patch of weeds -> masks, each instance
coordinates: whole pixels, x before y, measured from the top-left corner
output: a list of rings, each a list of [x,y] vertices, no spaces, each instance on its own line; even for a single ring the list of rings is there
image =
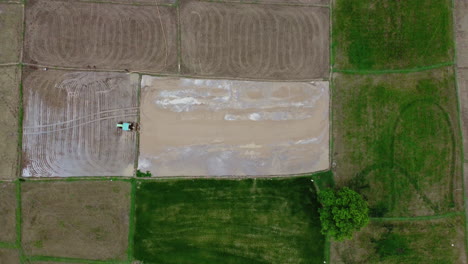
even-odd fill
[[[139,170],[137,170],[136,175],[136,177],[151,177],[152,175],[150,171],[143,172]]]

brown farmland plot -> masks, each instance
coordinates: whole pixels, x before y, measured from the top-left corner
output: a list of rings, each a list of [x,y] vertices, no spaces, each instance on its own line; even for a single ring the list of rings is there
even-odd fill
[[[0,248],[0,264],[20,264],[19,255],[17,250],[13,249],[6,249]]]
[[[22,45],[22,19],[23,9],[22,5],[12,4],[2,4],[0,0],[0,63],[12,63],[19,62],[19,58]]]
[[[328,82],[316,82],[298,83],[213,80],[166,78],[143,76],[142,86],[141,135],[139,169],[143,171],[150,170],[154,176],[211,176],[234,175],[275,175],[303,173],[327,169],[329,164],[329,102]]]
[[[0,150],[1,148],[0,157],[0,179],[11,179],[16,177],[18,162],[18,129],[19,107],[19,94],[20,72],[19,67],[13,66],[7,67],[0,67]]]
[[[16,206],[16,201],[15,184],[11,182],[0,182],[0,242],[8,242],[13,243],[15,240],[15,228],[16,212],[15,214]]]
[[[308,80],[328,77],[329,67],[329,12],[327,8],[300,6],[302,7],[285,6],[213,3],[189,1],[181,3],[181,65],[183,73],[191,75],[257,79],[304,80]]]
[[[160,6],[141,6],[102,4],[75,2],[41,1],[28,1],[26,12],[25,62],[46,65],[88,68],[117,69],[121,70],[125,69],[138,71],[159,72],[177,72],[176,23],[176,12],[175,8]]]
[[[128,242],[128,231],[130,199],[130,183],[121,181],[114,181],[50,182],[37,182],[31,181],[22,185],[22,236],[23,248],[26,254],[89,259],[125,259]]]
[[[456,29],[457,51],[457,63],[459,67],[468,67],[468,1],[464,0],[456,0],[456,10],[455,8],[456,15]]]
[[[136,142],[136,135],[131,132],[123,132],[116,129],[116,124],[121,121],[137,121],[137,103],[138,75],[130,74],[95,72],[74,72],[50,70],[46,71],[27,68],[24,73],[23,85],[24,89],[24,103],[25,113],[23,127],[23,166],[22,175],[26,177],[37,176],[133,176]]]

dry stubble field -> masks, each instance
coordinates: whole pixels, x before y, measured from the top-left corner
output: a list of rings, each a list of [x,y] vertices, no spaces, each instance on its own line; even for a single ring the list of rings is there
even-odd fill
[[[15,242],[16,236],[15,229],[16,219],[16,215],[15,211],[17,202],[16,203],[15,183],[9,182],[0,182],[0,229],[0,242],[7,242],[11,243]]]
[[[22,184],[22,237],[23,249],[27,255],[40,255],[60,257],[70,257],[88,259],[125,259],[128,242],[130,195],[130,183],[122,181],[101,181],[67,182],[48,181],[46,182],[29,182]]]
[[[0,153],[0,179],[16,179],[18,163],[18,128],[19,108],[20,100],[19,96],[20,74],[20,68],[17,66],[0,66],[0,149],[2,150]]]
[[[0,2],[0,63],[15,63],[19,62],[22,42],[22,19],[23,9],[22,5],[16,4],[4,4]]]
[[[97,72],[73,72],[53,70],[45,71],[41,69],[28,68],[23,72],[24,106],[25,111],[23,126],[23,169],[22,173],[23,177],[36,176],[112,176],[116,175],[125,176],[133,175],[134,164],[136,152],[136,133],[123,133],[116,128],[116,123],[120,121],[137,121],[137,103],[138,75],[132,74]]]
[[[191,1],[182,2],[180,11],[181,27],[181,69],[184,74],[222,78],[272,79],[283,80],[309,80],[329,77],[329,9],[319,7],[309,7],[215,3]]]

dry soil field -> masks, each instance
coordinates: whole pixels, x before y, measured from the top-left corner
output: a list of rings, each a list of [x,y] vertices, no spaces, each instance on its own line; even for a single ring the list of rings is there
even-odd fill
[[[72,67],[128,70],[154,72],[177,72],[176,21],[176,12],[175,8],[160,6],[140,6],[50,1],[33,0],[28,3],[26,10],[26,32],[24,48],[25,62],[43,65],[48,65]]]
[[[28,68],[24,73],[23,83],[25,112],[23,126],[23,176],[132,176],[135,158],[136,137],[135,133],[123,133],[116,128],[116,124],[121,121],[137,121],[137,101],[138,75],[133,74],[82,72],[74,72],[36,69]]]
[[[20,53],[22,44],[22,28],[23,6],[16,4],[2,4],[0,0],[0,63],[15,63],[19,62]]]
[[[0,149],[2,150],[0,153],[0,179],[12,179],[16,177],[18,161],[18,129],[19,107],[19,94],[20,72],[20,68],[16,66],[0,67]]]
[[[14,249],[4,249],[0,248],[0,264],[20,264],[18,251]]]
[[[17,202],[16,201],[15,189],[15,184],[10,182],[0,182],[0,227],[0,242],[8,242],[12,243],[15,242],[15,222],[16,224],[15,211]],[[1,264],[1,257],[0,262]]]
[[[128,242],[128,238],[130,183],[121,181],[88,181],[84,182],[28,182],[22,185],[22,238],[23,248],[26,254],[91,259],[125,259]]]
[[[182,72],[191,75],[211,76],[233,78],[296,80],[308,80],[329,77],[329,12],[328,8],[263,5],[234,4],[187,1],[182,3],[180,11],[181,15],[181,48]]]
[[[329,115],[329,99],[328,82],[291,83],[277,82],[261,82],[191,79],[165,78],[142,76],[141,136],[139,170],[150,170],[155,176],[210,176],[233,175],[264,175],[295,174],[328,169]]]

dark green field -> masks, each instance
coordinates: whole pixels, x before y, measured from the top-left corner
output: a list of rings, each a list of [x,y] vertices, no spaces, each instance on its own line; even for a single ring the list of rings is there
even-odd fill
[[[411,216],[439,214],[462,209],[462,194],[453,190],[462,188],[460,166],[460,139],[458,123],[456,94],[452,68],[442,68],[437,70],[408,74],[376,75],[369,76],[349,75],[336,75],[333,101],[335,108],[333,120],[334,148],[334,159],[336,163],[336,180],[339,185],[348,185],[365,196],[369,202],[372,216]]]
[[[336,0],[333,12],[333,48],[335,56],[335,68],[342,70],[372,70],[414,68],[449,62],[453,61],[453,46],[451,6],[451,0],[413,0],[409,1],[383,0]]]
[[[324,238],[321,234],[314,188],[310,177],[284,180],[255,179],[241,180],[214,180],[148,181],[139,182],[137,187],[136,206],[135,259],[142,260],[146,264],[152,263],[177,264],[260,263],[324,263]]]

